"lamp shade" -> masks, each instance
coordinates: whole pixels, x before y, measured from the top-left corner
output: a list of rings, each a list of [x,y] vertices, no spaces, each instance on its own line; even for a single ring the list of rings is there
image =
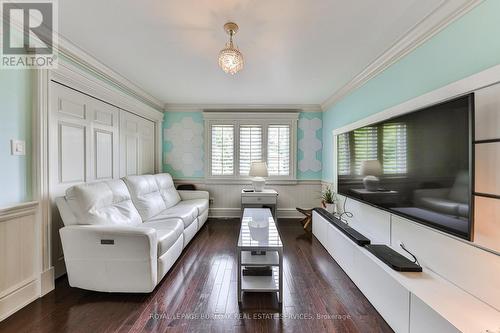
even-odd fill
[[[365,176],[371,175],[372,176],[380,176],[382,173],[382,168],[381,163],[377,160],[366,160],[361,162],[361,174]]]
[[[252,162],[251,165],[249,173],[249,176],[254,177],[268,177],[268,171],[266,162],[259,161],[257,162]]]

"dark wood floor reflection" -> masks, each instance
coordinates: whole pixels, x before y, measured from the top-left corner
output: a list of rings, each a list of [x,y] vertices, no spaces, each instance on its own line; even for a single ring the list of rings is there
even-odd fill
[[[57,279],[55,291],[36,301],[0,323],[0,332],[230,332],[393,332],[390,328],[357,288],[316,239],[304,231],[296,220],[280,220],[278,225],[285,249],[284,272],[284,302],[280,310],[275,294],[244,294],[242,306],[238,307],[236,291],[236,268],[235,249],[239,228],[238,220],[210,220],[194,239],[172,269],[151,294],[113,294],[92,292],[69,287],[66,277]]]

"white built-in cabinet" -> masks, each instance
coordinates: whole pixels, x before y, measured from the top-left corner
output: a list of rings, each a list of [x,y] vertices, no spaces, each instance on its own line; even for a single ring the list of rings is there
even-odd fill
[[[156,131],[155,122],[141,117],[83,93],[52,81],[50,85],[49,130],[49,190],[52,203],[56,196],[63,196],[66,189],[74,185],[82,183],[115,179],[125,176],[151,173],[155,173]],[[58,230],[63,226],[58,214],[56,207],[52,204],[52,246],[53,260],[56,270],[56,277],[64,273],[63,255],[59,237]]]

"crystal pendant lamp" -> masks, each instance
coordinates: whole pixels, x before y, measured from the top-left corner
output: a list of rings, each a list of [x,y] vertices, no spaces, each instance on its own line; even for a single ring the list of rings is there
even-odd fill
[[[220,51],[219,55],[218,60],[220,68],[225,72],[233,75],[238,72],[242,69],[244,64],[243,57],[242,53],[233,44],[233,36],[238,30],[238,24],[231,22],[229,22],[224,25],[224,29],[229,35],[229,41],[226,45],[225,48]]]

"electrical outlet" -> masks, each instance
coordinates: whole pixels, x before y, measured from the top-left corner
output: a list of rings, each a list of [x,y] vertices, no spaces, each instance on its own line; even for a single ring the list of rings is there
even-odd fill
[[[215,198],[211,197],[209,199],[209,205],[213,205],[214,201],[214,199]]]
[[[19,140],[11,139],[11,155],[25,155],[26,153],[26,145],[24,140]]]

